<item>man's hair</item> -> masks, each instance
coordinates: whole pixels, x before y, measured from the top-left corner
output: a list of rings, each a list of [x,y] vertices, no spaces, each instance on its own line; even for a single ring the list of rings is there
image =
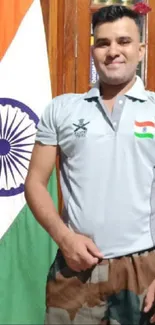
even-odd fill
[[[112,5],[108,6],[102,7],[93,14],[92,23],[93,33],[95,28],[95,27],[104,23],[113,22],[118,20],[124,17],[127,17],[133,20],[138,27],[140,32],[143,25],[143,16],[142,16],[136,12],[129,8],[125,6],[121,5]]]

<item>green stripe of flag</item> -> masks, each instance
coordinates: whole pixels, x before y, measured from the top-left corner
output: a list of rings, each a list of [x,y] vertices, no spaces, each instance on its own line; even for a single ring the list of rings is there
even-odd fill
[[[154,135],[150,133],[139,133],[135,132],[134,134],[136,137],[143,138],[149,138],[153,139],[154,137]]]
[[[44,323],[45,305],[45,294],[46,280],[50,265],[51,265],[55,257],[57,250],[57,246],[55,243],[45,230],[41,227],[32,214],[32,213],[26,204],[1,240],[0,245],[0,259],[1,257],[0,274],[0,324],[19,325],[36,325]],[[57,183],[56,178],[56,172],[54,169],[48,185],[49,194],[50,193],[54,202],[56,209],[58,206]],[[1,210],[1,217],[6,217]]]

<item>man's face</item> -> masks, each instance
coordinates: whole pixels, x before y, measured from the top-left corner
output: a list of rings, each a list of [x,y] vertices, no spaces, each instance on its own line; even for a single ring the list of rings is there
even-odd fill
[[[112,85],[118,85],[124,83],[126,83],[132,79],[136,73],[137,65],[142,59],[145,53],[145,49],[144,45],[140,43],[140,38],[139,31],[137,26],[133,20],[127,17],[124,17],[114,22],[104,23],[100,25],[96,26],[94,33],[94,41],[93,54],[95,65],[99,75],[101,81],[107,84]]]

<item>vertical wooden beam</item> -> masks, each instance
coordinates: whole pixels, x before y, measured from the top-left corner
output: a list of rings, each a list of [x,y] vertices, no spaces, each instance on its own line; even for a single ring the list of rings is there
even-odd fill
[[[49,0],[40,0],[41,5],[42,9],[44,24],[45,32],[46,36],[46,40],[48,44],[49,30]]]
[[[147,63],[147,89],[154,91],[155,91],[155,75],[154,71],[155,61],[155,0],[149,0],[148,2],[152,10],[148,15],[148,44]]]
[[[76,59],[75,61],[76,41],[76,0],[65,0],[65,8],[64,29],[64,55],[63,60],[64,64],[63,77],[63,92],[66,93],[71,92],[75,92],[75,77],[76,79],[75,71]]]
[[[65,10],[65,1],[63,0],[57,0],[58,4],[58,12],[57,31],[57,95],[63,94],[64,90],[63,88],[64,70],[64,28]],[[53,63],[54,65],[54,62]]]
[[[57,60],[57,54],[58,50],[57,46],[58,38],[58,1],[56,0],[48,0],[49,2],[49,19],[48,38],[48,50],[49,60],[50,70],[52,89],[52,95],[54,98],[57,94],[57,73],[58,75],[57,69],[58,65]]]
[[[90,39],[91,29],[90,31],[91,25],[91,19],[90,4],[90,0],[77,0],[77,43],[76,64],[76,92],[79,93],[87,91],[89,86],[90,62]]]

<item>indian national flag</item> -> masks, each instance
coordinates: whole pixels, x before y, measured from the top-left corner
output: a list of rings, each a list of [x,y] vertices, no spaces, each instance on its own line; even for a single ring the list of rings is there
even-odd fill
[[[143,138],[149,138],[153,139],[155,135],[155,123],[152,121],[145,121],[141,122],[135,121],[134,128],[134,133],[136,137]]]
[[[51,89],[45,35],[40,0],[0,0],[0,262],[0,324],[42,324],[44,319],[45,289],[45,285],[48,269],[56,252],[56,246],[48,235],[37,222],[32,215],[26,204],[24,196],[24,183],[28,168],[35,137],[37,123],[44,108],[51,99]],[[49,189],[57,206],[57,192],[56,175],[53,174],[49,183]]]

